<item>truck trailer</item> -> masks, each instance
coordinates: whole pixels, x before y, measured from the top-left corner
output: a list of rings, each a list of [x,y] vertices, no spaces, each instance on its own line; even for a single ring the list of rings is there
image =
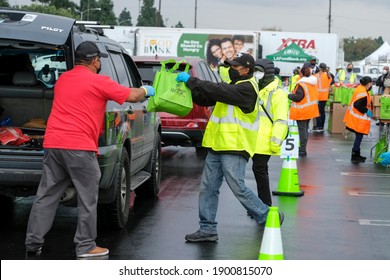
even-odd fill
[[[276,53],[293,43],[297,44],[306,54],[316,57],[318,63],[325,62],[333,72],[336,67],[343,64],[343,55],[342,46],[339,42],[338,34],[271,31],[237,30],[212,29],[171,28],[151,27],[138,27],[116,26],[112,29],[105,30],[105,34],[123,45],[131,55],[162,56],[197,57],[206,59],[207,44],[212,39],[232,38],[236,35],[239,35],[245,39],[243,51],[252,54],[255,59],[264,58],[268,55]],[[287,62],[274,61],[275,65],[281,69],[280,75],[284,77],[288,77],[292,75],[294,67],[302,67],[303,63]]]

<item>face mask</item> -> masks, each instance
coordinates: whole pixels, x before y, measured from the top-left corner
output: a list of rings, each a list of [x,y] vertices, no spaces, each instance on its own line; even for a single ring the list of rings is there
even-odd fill
[[[348,67],[347,72],[351,72],[352,70],[353,69],[349,68]]]
[[[240,74],[238,70],[236,70],[231,67],[229,69],[229,76],[231,80],[231,81],[235,82],[236,81],[240,78]]]
[[[253,75],[257,83],[259,83],[260,80],[264,77],[265,73],[260,71],[258,71],[254,72],[254,75]]]
[[[389,72],[387,70],[383,70],[382,72],[383,74],[387,74]]]

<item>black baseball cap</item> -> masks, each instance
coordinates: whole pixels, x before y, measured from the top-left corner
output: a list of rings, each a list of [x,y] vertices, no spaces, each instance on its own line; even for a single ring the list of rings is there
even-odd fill
[[[108,54],[100,52],[96,44],[92,42],[88,41],[80,43],[76,49],[76,60],[83,59],[87,59],[95,57],[104,57],[104,58],[108,57]]]
[[[229,66],[235,65],[237,66],[241,66],[250,68],[251,71],[253,71],[255,66],[255,61],[253,57],[251,55],[243,53],[239,53],[233,60],[226,60],[225,63],[226,64]]]
[[[319,68],[323,70],[326,70],[327,66],[325,63],[320,63]]]

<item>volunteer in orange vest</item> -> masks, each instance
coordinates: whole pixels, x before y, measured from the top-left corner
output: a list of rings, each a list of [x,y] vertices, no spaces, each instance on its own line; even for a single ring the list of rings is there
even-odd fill
[[[311,74],[311,68],[305,65],[301,69],[301,77],[292,93],[287,96],[292,101],[290,109],[290,119],[297,121],[298,128],[300,141],[299,154],[300,157],[304,157],[307,156],[306,148],[308,140],[308,128],[310,119],[319,117],[318,102],[317,77]]]
[[[372,80],[370,76],[366,76],[360,79],[360,85],[355,89],[348,109],[345,115],[344,120],[347,129],[355,133],[355,139],[354,144],[352,150],[351,161],[354,163],[364,162],[367,158],[360,155],[360,147],[363,136],[368,134],[370,131],[370,121],[372,116],[371,105],[371,100],[369,92],[372,86]]]
[[[316,75],[318,80],[318,107],[320,115],[317,119],[317,128],[312,132],[317,133],[323,133],[324,131],[324,126],[326,117],[325,114],[325,107],[329,97],[330,86],[332,81],[332,79],[330,75],[327,71],[327,65],[324,63],[320,63],[319,67],[319,71]]]

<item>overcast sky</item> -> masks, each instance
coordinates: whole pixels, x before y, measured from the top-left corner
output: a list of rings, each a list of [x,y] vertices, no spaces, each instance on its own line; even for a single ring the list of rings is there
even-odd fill
[[[292,0],[155,0],[155,6],[158,10],[159,3],[161,3],[161,13],[165,22],[170,27],[181,21],[185,28],[193,28],[195,23],[195,2],[197,2],[197,28],[207,28],[249,30],[260,30],[274,27],[283,31],[296,32],[305,32],[328,33],[329,4],[331,1],[331,33],[335,33],[343,37],[370,37],[375,38],[382,36],[384,40],[390,41],[390,0],[316,0],[312,1]],[[143,2],[142,0],[113,0],[116,16],[126,7],[131,13],[133,26],[137,21],[139,9]],[[31,4],[30,0],[9,0],[9,4]],[[79,0],[73,1],[79,4]]]

